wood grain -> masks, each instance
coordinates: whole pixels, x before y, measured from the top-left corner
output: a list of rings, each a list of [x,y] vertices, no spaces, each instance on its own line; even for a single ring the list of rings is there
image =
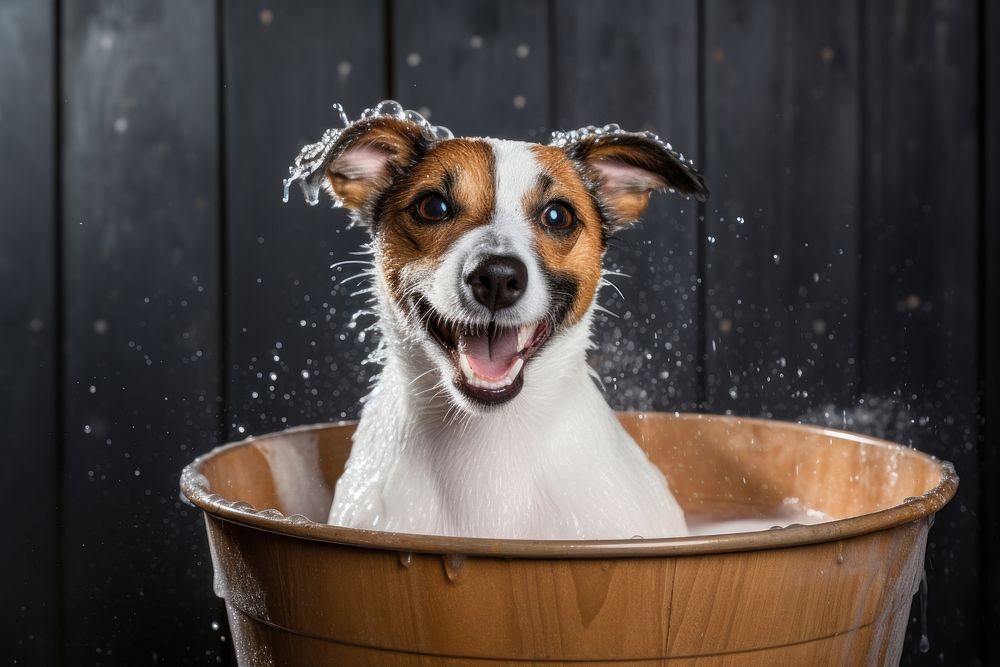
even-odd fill
[[[362,272],[365,266],[350,263],[331,270],[331,263],[368,259],[352,255],[368,238],[363,229],[350,229],[346,211],[331,209],[327,197],[316,207],[307,206],[296,186],[287,204],[282,203],[281,182],[301,146],[318,140],[325,129],[341,125],[331,105],[340,102],[353,119],[385,97],[382,3],[360,1],[321,3],[284,0],[227,3],[225,16],[226,120],[226,247],[228,339],[227,387],[230,407],[227,430],[234,437],[298,424],[354,416],[375,368],[362,364],[372,346],[372,337],[359,335],[372,319],[362,318],[354,328],[350,317],[365,304],[368,296],[351,297],[365,282],[344,280]]]
[[[203,566],[209,562],[196,515],[180,503],[174,490],[181,462],[217,438],[218,352],[218,175],[214,5],[196,0],[139,3],[94,1],[65,3],[63,8],[64,156],[62,216],[65,245],[65,424],[64,576],[68,664],[93,665],[204,662],[228,650],[210,624],[218,619]]]
[[[977,443],[977,268],[977,150],[980,140],[976,123],[976,7],[974,3],[941,4],[919,11],[904,1],[865,6],[866,90],[866,138],[864,147],[863,286],[865,292],[863,372],[866,392],[897,404],[900,418],[887,435],[954,462],[964,482],[955,503],[938,518],[939,532],[929,542],[927,571],[930,590],[929,609],[948,609],[948,614],[929,613],[930,654],[922,657],[916,649],[920,626],[912,624],[904,664],[972,663],[980,641],[981,585],[966,573],[982,571],[975,512],[980,492]],[[908,420],[922,426],[909,430]]]
[[[698,117],[697,23],[695,2],[688,0],[669,2],[634,0],[613,3],[568,1],[554,2],[551,49],[553,66],[551,104],[557,130],[616,123],[627,130],[653,130],[699,164]],[[671,194],[655,194],[643,221],[634,229],[622,231],[610,242],[605,265],[627,276],[607,276],[615,287],[604,286],[598,302],[616,315],[597,314],[595,337],[598,347],[591,355],[614,406],[623,409],[691,409],[698,404],[701,388],[698,253],[697,203]]]
[[[57,294],[57,179],[54,160],[56,145],[54,2],[18,0],[0,4],[0,195],[3,221],[0,225],[0,367],[0,421],[5,427],[0,443],[5,458],[0,470],[0,504],[6,508],[23,508],[11,513],[2,561],[6,571],[14,574],[0,609],[0,653],[19,664],[53,664],[59,654],[57,580],[57,487],[59,433],[57,367],[59,362]]]
[[[816,406],[852,400],[858,391],[860,282],[859,245],[860,180],[858,174],[861,140],[859,104],[860,49],[856,8],[849,3],[739,2],[709,0],[705,6],[705,122],[707,176],[714,190],[706,212],[706,272],[707,400],[714,410],[729,408],[740,414],[795,417]]]

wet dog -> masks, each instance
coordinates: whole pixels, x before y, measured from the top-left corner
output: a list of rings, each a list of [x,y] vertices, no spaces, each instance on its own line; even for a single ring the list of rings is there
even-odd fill
[[[372,278],[382,339],[383,369],[364,405],[344,474],[338,482],[328,522],[349,527],[416,533],[497,538],[580,539],[658,537],[686,534],[685,519],[663,476],[620,425],[593,378],[586,359],[608,237],[639,220],[653,191],[669,190],[703,199],[708,191],[694,167],[653,134],[625,132],[614,126],[554,134],[549,145],[480,138],[458,138],[393,102],[384,102],[355,121],[325,134],[321,142],[304,147],[285,186],[300,181],[311,204],[322,189],[371,232]]]

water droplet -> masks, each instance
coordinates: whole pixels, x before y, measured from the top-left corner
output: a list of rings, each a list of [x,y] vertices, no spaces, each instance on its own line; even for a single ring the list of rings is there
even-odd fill
[[[457,583],[463,573],[466,557],[461,554],[447,554],[443,556],[443,564],[446,575],[450,582]]]
[[[921,653],[927,653],[930,649],[929,639],[927,633],[927,615],[928,593],[928,584],[926,571],[924,569],[919,586],[920,604],[921,634],[918,648]]]
[[[512,102],[515,109],[523,109],[526,105],[526,96],[519,94],[514,97]]]
[[[412,564],[413,560],[413,552],[399,552],[399,561],[401,566],[405,568],[410,568]]]
[[[337,69],[338,75],[343,79],[348,77],[351,73],[352,69],[352,64],[348,61],[342,61],[338,64]]]

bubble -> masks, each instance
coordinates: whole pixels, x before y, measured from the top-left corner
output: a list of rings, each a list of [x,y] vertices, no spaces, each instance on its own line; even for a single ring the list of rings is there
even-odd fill
[[[483,46],[484,42],[483,38],[479,35],[472,35],[469,40],[469,46],[474,49],[479,49]]]
[[[521,59],[527,58],[530,54],[530,47],[526,44],[520,44],[516,46],[515,52],[516,56]]]
[[[420,54],[416,52],[410,52],[406,57],[406,64],[411,67],[416,67],[420,65],[422,60]]]

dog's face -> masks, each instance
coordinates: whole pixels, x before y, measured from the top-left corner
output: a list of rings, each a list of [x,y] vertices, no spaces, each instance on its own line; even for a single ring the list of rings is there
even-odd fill
[[[561,335],[589,316],[602,276],[602,260],[609,234],[641,217],[652,191],[668,188],[702,198],[707,194],[699,174],[652,137],[636,134],[589,134],[559,146],[487,139],[431,139],[417,125],[396,118],[376,117],[352,125],[338,138],[326,170],[326,186],[373,234],[376,268],[388,292],[388,301],[406,327],[402,334],[415,339],[434,361],[454,403],[472,412],[504,403],[518,395],[531,373],[531,358],[558,343]]]

